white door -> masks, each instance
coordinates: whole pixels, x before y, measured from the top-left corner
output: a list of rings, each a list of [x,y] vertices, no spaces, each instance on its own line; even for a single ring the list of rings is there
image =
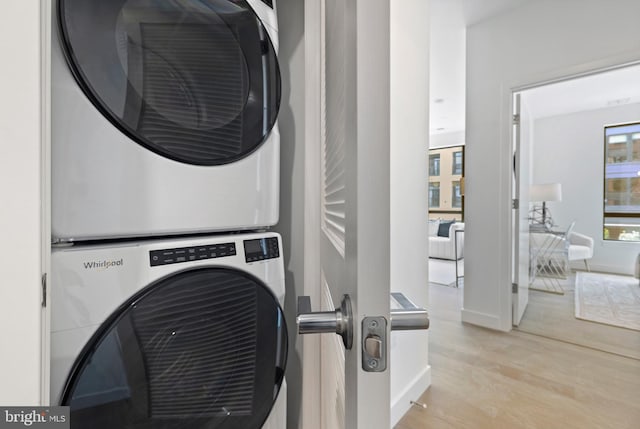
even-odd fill
[[[320,294],[311,297],[313,310],[326,312],[316,317],[344,316],[344,311],[332,313],[335,308],[344,310],[343,295],[349,295],[352,306],[352,344],[349,349],[341,337],[331,334],[322,334],[319,357],[316,361],[320,374],[318,378],[304,377],[305,395],[318,384],[319,388],[308,407],[304,408],[301,427],[335,429],[374,429],[390,427],[390,371],[389,367],[390,295],[390,176],[389,148],[390,134],[390,37],[390,0],[310,0],[305,2],[306,107],[305,182],[306,195],[305,246],[305,286],[318,281]],[[316,368],[305,344],[318,340],[312,336],[305,336],[304,375]],[[363,359],[362,342],[368,343],[376,357]],[[299,316],[299,327],[310,321]]]
[[[530,144],[528,120],[525,109],[521,105],[521,93],[513,96],[513,136],[514,156],[513,193],[515,202],[513,212],[513,271],[513,291],[512,298],[513,306],[512,317],[514,326],[518,326],[524,314],[529,299],[530,265],[529,238],[529,209],[530,155]]]

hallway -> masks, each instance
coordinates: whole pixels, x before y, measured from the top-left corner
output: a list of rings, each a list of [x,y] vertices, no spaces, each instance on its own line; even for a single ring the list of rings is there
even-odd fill
[[[428,405],[426,410],[413,407],[394,429],[469,428],[477,429],[486,428],[558,428],[629,429],[636,428],[640,419],[640,361],[593,350],[520,332],[502,333],[460,323],[459,309],[463,290],[439,285],[430,285],[431,320],[429,353],[432,370],[432,386],[417,400]]]

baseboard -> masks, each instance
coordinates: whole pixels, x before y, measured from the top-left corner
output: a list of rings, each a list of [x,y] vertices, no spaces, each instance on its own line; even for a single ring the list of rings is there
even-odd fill
[[[406,387],[396,400],[392,400],[391,407],[391,428],[393,428],[412,406],[411,401],[417,401],[422,394],[431,384],[431,368],[429,364],[414,380],[410,385]]]
[[[589,262],[590,271],[595,272],[608,273],[612,274],[627,275],[634,275],[634,271],[635,267],[633,264],[628,264],[624,266],[616,266],[600,264],[594,264]],[[586,271],[585,264],[571,263],[570,267],[574,271]]]
[[[491,329],[503,331],[500,322],[500,318],[494,315],[467,310],[463,308],[461,311],[461,318],[462,322],[463,322]]]

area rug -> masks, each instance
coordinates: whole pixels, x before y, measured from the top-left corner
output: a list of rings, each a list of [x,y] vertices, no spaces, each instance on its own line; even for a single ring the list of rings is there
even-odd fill
[[[455,261],[429,258],[429,269],[428,273],[429,283],[432,283],[452,287],[456,287],[456,282]],[[458,274],[460,277],[458,282],[461,287],[463,282],[464,268],[464,259],[458,260]]]
[[[637,279],[629,276],[583,272],[577,272],[576,277],[575,300],[575,317],[581,319],[640,331],[640,287]]]

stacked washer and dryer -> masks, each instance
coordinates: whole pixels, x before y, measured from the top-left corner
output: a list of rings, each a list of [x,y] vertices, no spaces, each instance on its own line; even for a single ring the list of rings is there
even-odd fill
[[[54,2],[54,34],[52,48],[52,171],[51,404],[70,405],[73,428],[199,428],[284,429],[286,418],[286,384],[287,332],[282,310],[285,288],[281,238],[267,229],[279,220],[279,135],[276,121],[280,102],[280,76],[277,59],[277,23],[273,0],[58,0]]]

